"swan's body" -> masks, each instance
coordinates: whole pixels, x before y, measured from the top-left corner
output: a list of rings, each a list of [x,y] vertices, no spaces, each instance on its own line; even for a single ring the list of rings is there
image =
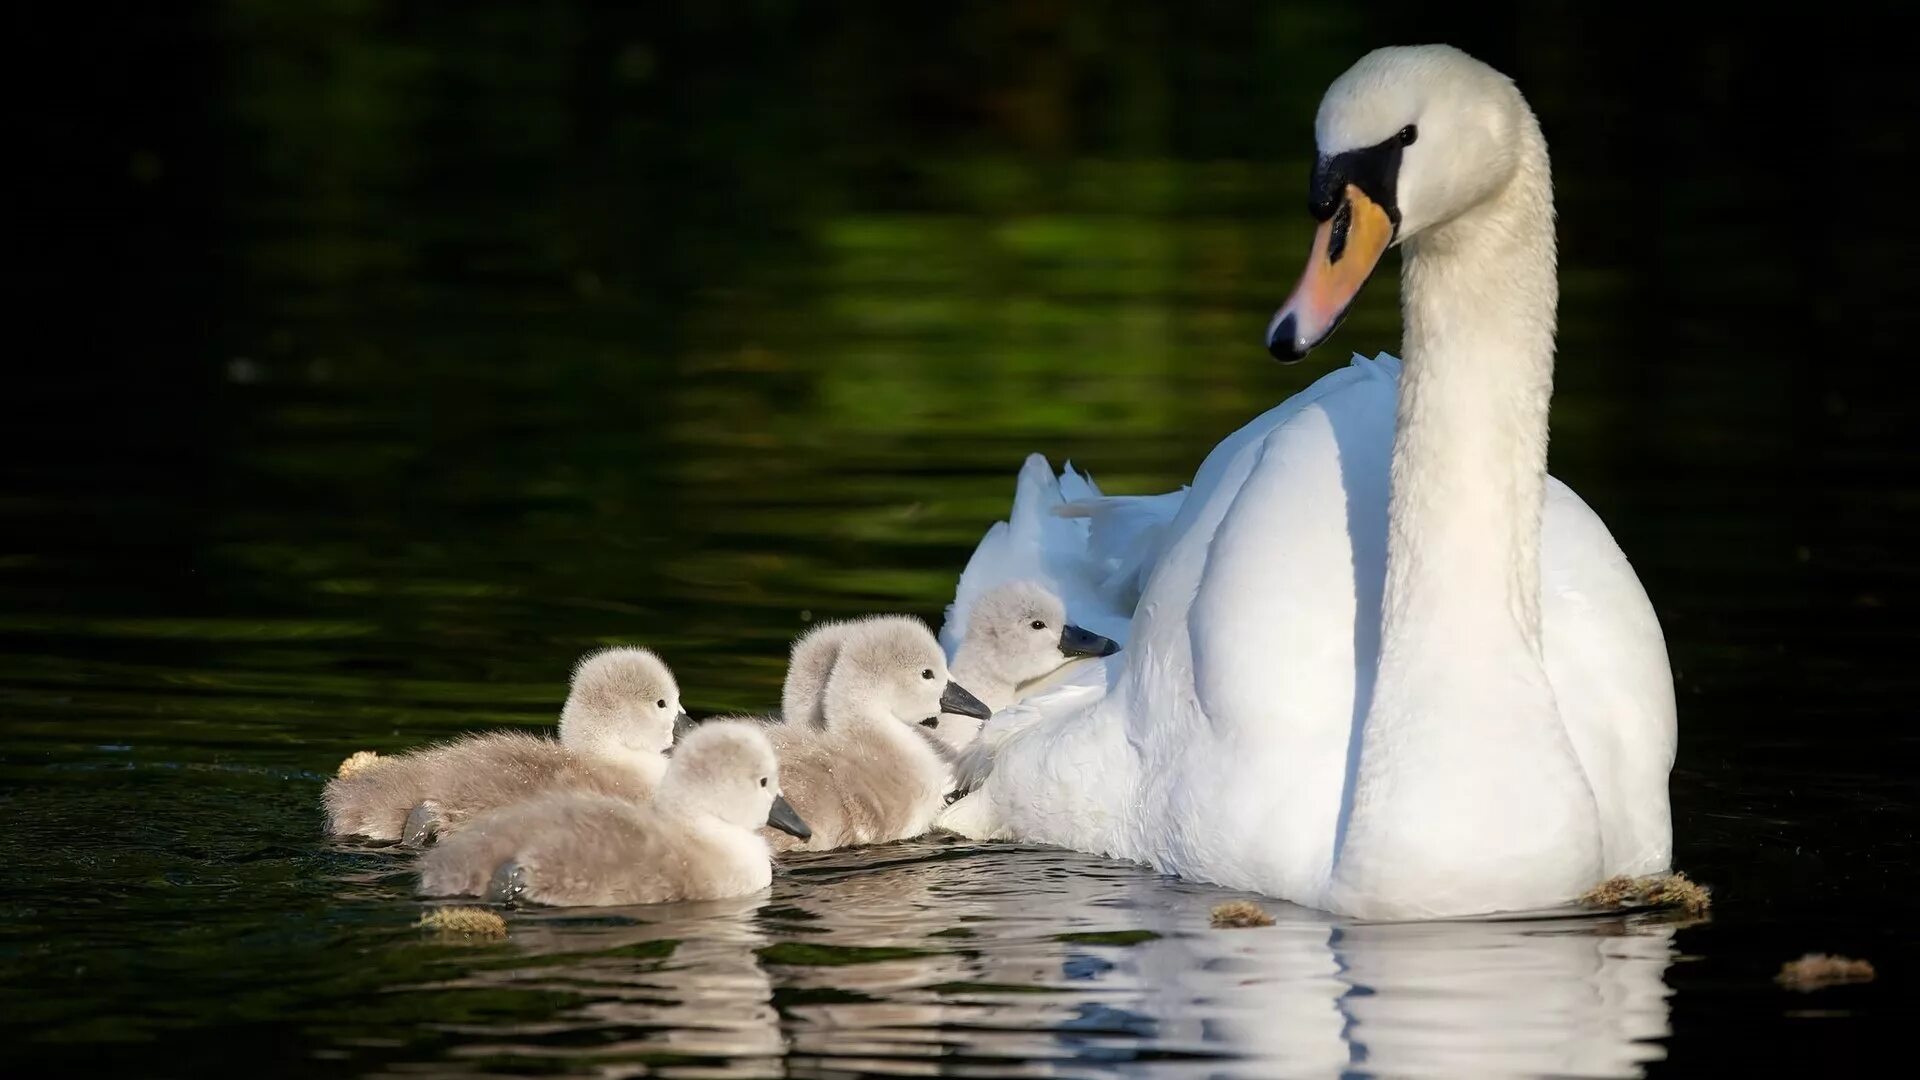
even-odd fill
[[[1416,917],[1541,908],[1569,901],[1606,876],[1665,870],[1671,845],[1666,783],[1675,744],[1674,700],[1663,640],[1646,594],[1600,519],[1544,470],[1556,289],[1547,152],[1531,113],[1505,78],[1450,48],[1386,49],[1367,57],[1329,90],[1317,127],[1327,188],[1316,267],[1273,325],[1274,347],[1300,353],[1324,336],[1391,237],[1405,240],[1406,362],[1354,360],[1221,442],[1183,497],[1152,505],[1160,521],[1131,529],[1148,540],[1120,553],[1047,524],[1012,521],[997,534],[1055,538],[1052,550],[970,564],[961,596],[990,588],[995,564],[1064,566],[1068,579],[1143,580],[1124,654],[990,722],[967,768],[980,786],[941,821],[963,833],[1044,841],[1142,860],[1190,876],[1358,915]],[[1079,495],[1030,462],[1014,514],[1061,516],[1057,504],[1079,499],[1096,520],[1104,500]],[[1109,589],[1106,603],[1125,606],[1125,590]]]
[[[640,802],[580,791],[556,791],[479,816],[465,830],[421,857],[419,892],[429,896],[484,895],[498,902],[521,900],[556,906],[632,904],[733,897],[765,889],[771,881],[770,852],[758,828],[769,821],[804,835],[806,829],[783,800],[776,758],[760,726],[746,722],[708,721],[685,738],[651,798]]]
[[[649,796],[666,768],[665,752],[686,723],[677,686],[667,666],[648,650],[616,647],[588,656],[576,669],[555,738],[514,731],[469,734],[438,746],[389,757],[380,755],[329,782],[322,794],[331,834],[424,843],[458,830],[477,814],[549,791],[579,791],[638,801]]]
[[[768,836],[778,850],[821,850],[904,839],[925,833],[942,807],[951,772],[943,754],[922,732],[921,722],[951,709],[979,719],[988,715],[984,706],[949,677],[945,656],[932,633],[917,618],[881,616],[838,625],[830,672],[820,695],[820,720],[812,723],[807,712],[765,729],[779,756],[788,796],[811,828],[811,839]]]

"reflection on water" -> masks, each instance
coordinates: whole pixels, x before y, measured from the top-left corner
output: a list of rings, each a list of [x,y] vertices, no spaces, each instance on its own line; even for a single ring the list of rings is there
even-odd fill
[[[534,915],[515,920],[511,940],[519,955],[512,961],[472,971],[441,985],[447,988],[551,991],[575,996],[578,1001],[557,1015],[531,1024],[470,1027],[459,1056],[570,1062],[703,1060],[741,1076],[775,1073],[788,1047],[774,1003],[774,985],[757,958],[770,940],[753,919],[765,898],[750,899],[634,910],[606,909],[587,915]]]
[[[1878,35],[1838,18],[1768,38],[1757,22],[1660,13],[1657,77],[1647,73],[1649,23],[1605,5],[903,4],[456,5],[437,11],[293,0],[217,0],[44,29],[65,7],[38,5],[25,51],[88,60],[25,125],[52,245],[17,260],[28,307],[68,313],[0,391],[0,1057],[8,1073],[504,1074],[1148,1073],[1173,1075],[1833,1073],[1906,1032],[1920,913],[1911,713],[1920,583],[1920,458],[1907,401],[1871,375],[1911,367],[1915,276],[1882,218],[1808,226],[1809,193],[1908,172],[1907,62],[1873,63]],[[1276,367],[1258,340],[1309,242],[1301,201],[1313,107],[1328,78],[1383,39],[1460,41],[1519,77],[1554,150],[1563,271],[1551,465],[1607,519],[1659,608],[1678,676],[1682,743],[1673,787],[1679,865],[1717,889],[1713,920],[1356,926],[1293,910],[1268,930],[1207,930],[1217,891],[1075,854],[930,841],[795,861],[765,899],[651,910],[515,913],[506,943],[456,945],[422,935],[403,859],[318,837],[321,780],[353,749],[396,750],[477,726],[551,724],[572,661],[600,643],[642,641],[667,655],[696,715],[775,703],[786,643],[814,619],[885,608],[936,618],[974,541],[1005,509],[1024,453],[1072,459],[1117,493],[1169,490],[1224,436],[1352,351],[1391,348],[1399,333],[1391,278],[1370,290],[1319,361]],[[1800,997],[1771,984],[1780,962],[1816,949],[1872,958],[1882,981]]]
[[[460,1054],[505,1065],[510,1060],[698,1065],[703,1075],[766,1076],[784,1055],[790,1074],[1060,1075],[1105,1065],[1115,1071],[1198,1076],[1340,1075],[1355,1067],[1392,1074],[1632,1076],[1661,1055],[1670,1020],[1664,972],[1673,958],[1673,922],[1649,917],[1421,925],[1349,925],[1281,904],[1275,927],[1224,932],[1208,928],[1209,911],[1224,895],[1110,862],[1044,850],[926,841],[795,861],[767,899],[576,914],[515,915],[511,940],[520,960],[476,969],[440,986],[572,993],[581,1000],[536,1023],[471,1029]]]

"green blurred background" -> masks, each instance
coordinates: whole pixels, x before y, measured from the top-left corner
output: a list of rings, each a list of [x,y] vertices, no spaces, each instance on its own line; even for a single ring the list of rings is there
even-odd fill
[[[800,614],[893,604],[936,615],[973,539],[1004,511],[1024,452],[1074,459],[1112,491],[1162,491],[1184,480],[1216,439],[1354,352],[1398,348],[1394,282],[1383,275],[1343,331],[1308,363],[1283,369],[1263,357],[1259,334],[1306,251],[1305,182],[1318,92],[1362,51],[1382,43],[1448,39],[1512,73],[1542,116],[1556,162],[1565,287],[1551,466],[1605,515],[1649,584],[1690,690],[1727,672],[1773,710],[1851,661],[1904,655],[1913,644],[1913,407],[1876,375],[1914,328],[1913,252],[1876,198],[1912,159],[1902,73],[1872,59],[1871,23],[1824,26],[1544,4],[1439,12],[1420,4],[1006,4],[462,5],[235,2],[22,16],[25,52],[65,74],[24,117],[34,259],[23,276],[24,351],[10,378],[0,643],[29,657],[326,669],[345,640],[397,675],[469,683],[535,681],[548,701],[578,639],[628,635],[699,643],[686,683],[702,706],[764,704]],[[1736,659],[1798,642],[1822,652],[1757,672]],[[1804,702],[1829,710],[1860,681],[1851,670]]]

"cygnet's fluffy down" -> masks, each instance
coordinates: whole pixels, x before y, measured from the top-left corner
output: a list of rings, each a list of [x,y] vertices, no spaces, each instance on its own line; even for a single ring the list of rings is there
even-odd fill
[[[592,793],[556,792],[478,817],[467,828],[420,858],[420,893],[429,896],[483,895],[496,902],[524,901],[555,906],[617,905],[735,897],[765,889],[771,881],[770,853],[760,827],[767,824],[805,837],[806,826],[782,797],[778,762],[762,727],[749,721],[711,720],[686,736],[677,748],[653,798],[644,804]]]
[[[1034,690],[1037,684],[1076,660],[1109,656],[1119,651],[1119,643],[1070,623],[1062,600],[1043,585],[1028,581],[1012,581],[993,588],[975,603],[951,665],[953,677],[980,698],[994,714],[1012,705]],[[967,748],[981,728],[981,720],[949,713],[941,716],[932,732],[953,754]]]
[[[323,797],[330,833],[421,844],[459,829],[474,815],[551,790],[591,792],[632,800],[647,798],[662,775],[674,737],[691,723],[681,709],[680,692],[668,667],[651,650],[615,647],[586,657],[577,668],[559,723],[558,739],[513,731],[471,734],[440,745],[390,757],[381,756],[363,768],[328,782]]]
[[[905,839],[925,832],[942,806],[950,772],[942,754],[919,730],[922,722],[948,712],[984,720],[988,708],[950,677],[942,649],[924,623],[909,617],[881,616],[838,625],[838,647],[821,696],[821,723],[787,721],[766,729],[779,755],[788,796],[812,829],[812,839],[804,843],[784,837],[769,837],[778,850],[819,850]]]
[[[794,642],[782,691],[782,707],[778,722],[797,723],[823,729],[825,723],[823,701],[827,681],[841,648],[849,633],[862,624],[863,620],[839,620],[818,623]],[[954,751],[934,732],[943,719],[937,716],[920,721],[918,731],[943,758],[950,758]]]
[[[827,682],[847,633],[861,624],[859,620],[851,621],[830,620],[817,623],[793,642],[782,690],[781,721],[790,724],[801,724],[819,727],[825,724],[822,701]]]
[[[1020,700],[1066,666],[1079,660],[1113,655],[1120,647],[1117,642],[1069,623],[1063,602],[1045,586],[1031,581],[1014,581],[998,586],[981,597],[973,607],[967,628],[950,666],[953,678],[996,713]],[[827,679],[846,636],[860,621],[820,623],[794,642],[782,695],[782,718],[789,723],[823,724],[822,699]],[[971,743],[983,721],[951,712],[922,721],[923,732],[948,759]]]

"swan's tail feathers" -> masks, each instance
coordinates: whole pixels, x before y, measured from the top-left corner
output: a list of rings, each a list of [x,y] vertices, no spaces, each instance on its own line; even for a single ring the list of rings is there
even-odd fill
[[[1125,644],[1129,636],[1132,613],[1148,576],[1165,547],[1167,528],[1179,511],[1187,490],[1155,496],[1106,496],[1088,474],[1077,471],[1069,461],[1057,476],[1044,455],[1032,454],[1022,465],[1009,518],[992,526],[976,548],[958,584],[939,637],[951,656],[965,633],[969,612],[981,596],[1003,583],[1019,580],[1037,581],[1059,595],[1074,623]]]
[[[1098,586],[1113,606],[1131,612],[1166,546],[1168,530],[1186,500],[1189,489],[1184,486],[1176,491],[1154,496],[1098,496],[1068,501],[1054,510],[1058,516],[1087,519],[1089,529],[1088,561],[1099,573]]]
[[[1093,480],[1090,473],[1084,474],[1077,472],[1069,459],[1064,465],[1059,478],[1057,489],[1061,499],[1068,503],[1103,498],[1104,494]],[[1037,454],[1029,459],[1029,466],[1034,459],[1040,459],[1043,468],[1046,462]]]
[[[946,607],[944,620],[939,632],[939,640],[949,659],[954,657],[965,632],[968,616],[974,603],[993,586],[982,583],[997,579],[1010,559],[1010,530],[1007,522],[1001,521],[991,525],[972,554],[957,583],[954,601]]]
[[[1036,453],[1026,458],[1017,481],[1013,506],[1007,520],[992,525],[976,548],[960,578],[939,637],[951,656],[965,633],[968,615],[980,596],[1009,581],[1032,580],[1052,589],[1067,604],[1070,617],[1078,617],[1074,610],[1075,594],[1084,591],[1072,570],[1074,561],[1084,558],[1088,529],[1086,523],[1059,517],[1053,511],[1064,502],[1061,483],[1044,456]],[[1098,490],[1069,469],[1074,490]]]

